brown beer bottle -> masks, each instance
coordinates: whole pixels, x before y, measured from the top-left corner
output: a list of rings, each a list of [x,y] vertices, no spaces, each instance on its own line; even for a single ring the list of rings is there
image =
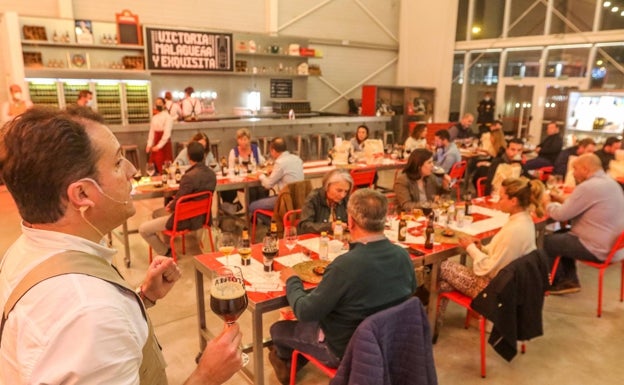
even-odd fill
[[[428,222],[425,233],[425,242],[424,247],[427,249],[432,249],[434,244],[434,231],[433,218],[433,214],[429,214]]]
[[[245,266],[250,265],[250,260],[251,252],[249,235],[248,228],[245,226],[242,232],[242,237],[240,246],[238,250],[241,257],[241,265]]]
[[[398,241],[400,242],[404,242],[406,241],[407,229],[407,223],[406,221],[404,212],[401,212],[400,219],[398,225]]]

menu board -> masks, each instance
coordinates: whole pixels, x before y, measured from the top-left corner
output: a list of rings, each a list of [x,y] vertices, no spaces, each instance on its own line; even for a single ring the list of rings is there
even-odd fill
[[[233,71],[232,34],[201,31],[180,30],[146,27],[145,30],[146,46],[147,68],[155,70],[186,71],[216,71],[229,72]]]
[[[292,98],[293,90],[293,84],[292,79],[270,79],[270,98]]]

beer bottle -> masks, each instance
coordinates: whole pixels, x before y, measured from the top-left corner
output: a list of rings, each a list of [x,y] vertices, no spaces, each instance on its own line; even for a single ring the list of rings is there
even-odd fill
[[[250,265],[250,261],[251,251],[249,235],[248,228],[244,226],[242,233],[241,243],[238,251],[241,257],[241,265],[245,266]]]
[[[428,222],[425,233],[425,243],[424,247],[427,249],[432,249],[434,244],[434,236],[435,232],[434,231],[433,218],[433,214],[429,214]]]
[[[228,166],[227,161],[224,155],[221,159],[220,163],[221,163],[222,174],[224,177],[227,176],[228,172]]]
[[[470,193],[466,193],[464,197],[465,203],[465,215],[471,215],[471,201],[472,197]]]
[[[329,251],[329,239],[326,232],[322,232],[319,241],[319,259],[321,260],[325,260],[325,261],[329,259],[328,255]]]
[[[406,241],[407,229],[407,223],[406,221],[404,212],[401,212],[400,219],[398,225],[398,241],[400,242],[404,242]]]
[[[179,163],[177,161],[176,164],[175,172],[174,174],[176,183],[179,184],[182,177],[182,175],[181,171],[179,167]]]
[[[163,165],[162,168],[161,180],[163,185],[163,186],[167,186],[169,177],[168,169],[167,167]]]

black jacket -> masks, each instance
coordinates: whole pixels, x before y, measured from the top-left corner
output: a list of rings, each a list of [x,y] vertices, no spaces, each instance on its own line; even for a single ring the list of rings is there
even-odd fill
[[[562,137],[558,134],[552,134],[554,135],[549,135],[538,145],[540,148],[539,156],[547,160],[554,165],[557,158],[563,147],[563,141]]]
[[[536,250],[508,264],[496,275],[484,290],[475,297],[471,304],[472,308],[493,322],[494,326],[488,341],[499,354],[508,361],[512,360],[517,353],[517,341],[525,341],[543,335],[542,314],[544,299],[544,293],[548,288],[548,265],[545,255],[540,251]]]
[[[166,226],[170,231],[173,227],[175,206],[178,199],[185,195],[209,190],[214,192],[217,183],[216,174],[207,166],[202,161],[190,167],[182,177],[180,181],[180,187],[174,198],[168,205],[171,209],[172,214],[168,220]],[[205,216],[203,215],[185,220],[179,223],[177,229],[182,230],[186,229],[195,230],[201,228],[205,220]]]

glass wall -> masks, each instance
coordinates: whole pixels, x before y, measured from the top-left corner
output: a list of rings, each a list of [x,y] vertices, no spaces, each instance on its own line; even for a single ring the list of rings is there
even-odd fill
[[[516,49],[507,51],[507,61],[505,68],[504,76],[509,77],[539,77],[539,72],[541,55],[542,51],[537,49],[533,50],[514,50]]]
[[[505,0],[474,0],[474,10],[471,39],[475,40],[480,39],[486,39],[497,38],[501,36],[503,28],[504,14]]]
[[[584,77],[586,74],[588,57],[589,53],[589,48],[564,48],[562,49],[552,48],[548,50],[546,69],[544,76],[547,77]]]
[[[509,37],[529,36],[540,35],[544,34],[545,25],[546,7],[542,1],[538,0],[511,0],[510,23],[508,34]]]
[[[590,89],[591,88],[624,89],[624,46],[620,45],[615,46],[599,46],[596,54],[596,58],[592,66]]]
[[[466,96],[464,112],[469,112],[477,116],[477,107],[479,102],[483,97],[486,92],[490,92],[495,100],[496,89],[498,81],[499,66],[500,60],[500,51],[496,52],[472,52],[470,57],[471,61],[471,66],[468,72],[469,73],[468,82],[466,85]]]
[[[550,34],[572,33],[576,32],[591,31],[596,7],[596,0],[554,0],[553,5],[554,10],[551,21]]]
[[[603,2],[600,30],[624,29],[624,1],[620,0],[598,0]]]
[[[457,17],[456,32],[456,41],[463,41],[467,40],[466,32],[468,21],[468,14],[469,0],[459,0]]]
[[[458,121],[461,108],[461,94],[462,86],[464,82],[463,71],[464,73],[464,61],[465,53],[455,53],[454,58],[452,79],[451,90],[451,97],[449,109],[450,112],[449,117],[449,121]]]

